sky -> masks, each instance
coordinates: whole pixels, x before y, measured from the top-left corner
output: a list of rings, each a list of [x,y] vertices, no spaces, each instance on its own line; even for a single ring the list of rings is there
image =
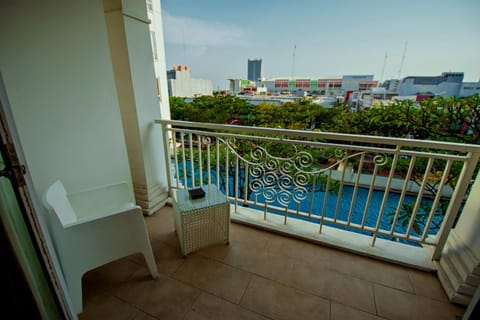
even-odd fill
[[[246,0],[242,1],[220,0],[161,0],[167,69],[180,64],[189,66],[192,77],[213,80],[214,90],[228,88],[230,78],[247,78],[247,59],[262,59],[262,76],[266,78],[287,77],[323,78],[359,74],[374,74],[374,79],[380,81],[411,76],[436,76],[446,71],[465,72],[464,81],[480,81],[480,0],[399,0],[395,1],[375,0],[328,0]]]

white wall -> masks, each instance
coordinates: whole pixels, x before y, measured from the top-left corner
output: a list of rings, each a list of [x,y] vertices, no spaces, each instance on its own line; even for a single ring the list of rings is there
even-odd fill
[[[154,66],[151,60],[152,54],[149,46],[143,44],[150,42],[148,31],[143,29],[147,26],[134,19],[126,19],[125,22],[126,37],[130,59],[129,60],[133,87],[137,109],[137,118],[141,142],[143,144],[144,164],[149,186],[153,184],[162,186],[166,190],[167,187],[165,161],[163,154],[162,132],[160,126],[153,123],[154,120],[162,118],[160,107],[158,103]]]
[[[463,243],[469,247],[478,258],[480,258],[480,238],[478,233],[480,225],[480,197],[477,196],[480,194],[480,172],[479,172],[472,187],[460,217],[454,230],[461,236]]]
[[[103,2],[99,0],[73,1],[58,0],[40,1],[4,1],[0,5],[0,69],[4,78],[14,117],[36,190],[41,195],[48,185],[56,179],[61,179],[68,190],[73,192],[83,189],[123,180],[131,181],[127,156],[111,63],[103,10]]]
[[[459,97],[467,97],[471,96],[475,94],[480,94],[480,82],[463,82],[460,89]]]
[[[161,4],[161,0],[152,0],[153,8],[153,12],[149,12],[149,16],[151,20],[151,24],[150,29],[155,32],[157,52],[157,59],[155,62],[155,71],[156,77],[160,79],[159,85],[160,87],[160,95],[159,100],[160,104],[161,118],[164,119],[170,119],[170,111],[168,91],[168,84],[166,74],[166,61],[164,43],[163,26]]]
[[[447,97],[456,96],[459,94],[461,84],[456,82],[450,82],[444,81],[438,84],[415,84],[414,79],[410,78],[401,81],[398,87],[398,91],[400,96],[416,95],[419,94],[431,92],[435,95],[439,95]]]

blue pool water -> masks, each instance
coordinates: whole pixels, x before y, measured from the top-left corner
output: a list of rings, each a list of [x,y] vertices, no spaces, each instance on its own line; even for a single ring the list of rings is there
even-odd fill
[[[401,204],[399,204],[400,197],[400,193],[391,191],[388,195],[387,201],[383,211],[382,218],[380,222],[380,229],[390,232],[392,225],[392,216],[388,213],[394,213],[399,205],[406,205],[414,205],[417,200],[417,196],[406,195]],[[328,193],[316,191],[314,195],[312,209],[312,216],[316,218],[320,218],[325,197],[326,199],[325,217],[330,218],[334,218],[338,199],[338,193]],[[369,204],[369,208],[366,216],[365,225],[373,228],[376,226],[384,195],[384,191],[378,191],[374,190]],[[368,197],[369,190],[366,188],[359,187],[357,191],[353,212],[352,211],[351,223],[356,224],[361,224]],[[349,212],[354,191],[354,187],[350,186],[344,186],[342,190],[337,217],[341,222],[348,221]],[[299,202],[299,212],[309,213],[310,209],[310,200],[313,195],[309,192],[305,200]],[[436,214],[427,234],[435,234],[439,231],[437,225],[442,221],[443,217]],[[326,225],[368,235],[372,232],[325,222],[324,225]],[[256,196],[257,203],[263,204],[265,200],[263,192],[249,194],[249,200],[254,201]],[[404,233],[408,227],[400,221],[395,225],[395,232]],[[289,217],[313,222],[318,224],[318,221],[305,216],[289,215]],[[229,192],[230,196],[234,196],[234,181],[231,176],[229,183]],[[422,236],[424,229],[423,225],[419,224],[420,229],[418,234],[413,228],[410,235],[417,236]],[[422,205],[431,206],[432,200],[428,198],[422,198]],[[291,210],[297,210],[297,203],[291,200],[288,206]],[[269,205],[284,208],[277,200],[268,202]],[[216,184],[216,174],[214,170],[211,171],[212,183]],[[274,210],[268,210],[269,213],[283,215],[285,214]],[[220,190],[225,193],[225,184],[220,183]],[[379,238],[394,240],[390,237],[378,235]],[[399,240],[398,241],[415,245],[414,242]],[[204,182],[207,181],[207,175],[204,171]],[[191,184],[190,176],[187,182],[189,187]],[[200,177],[196,176],[197,185]],[[263,210],[263,205],[257,208]],[[418,213],[423,213],[421,208]],[[256,206],[250,205],[251,209]],[[194,174],[198,174],[197,169]]]
[[[338,194],[320,192],[315,192],[312,210],[312,214],[317,218],[321,216],[324,199],[327,196],[325,212],[325,217],[330,218],[334,218],[338,199]],[[376,226],[384,195],[384,191],[378,191],[374,190],[370,201],[368,210],[365,221],[365,225],[369,227],[374,227]],[[389,231],[392,225],[391,221],[393,216],[387,213],[394,213],[399,205],[400,193],[396,192],[390,192],[385,206],[380,224],[380,229]],[[358,224],[362,224],[362,219],[366,205],[369,191],[367,188],[359,187],[357,193],[351,219],[351,223]],[[354,187],[344,185],[342,193],[337,216],[337,220],[344,221],[348,221],[351,203],[354,191]],[[311,192],[305,201],[300,202],[300,212],[309,212]],[[403,200],[402,204],[415,204],[418,197],[406,195]],[[325,221],[325,225],[333,226],[335,227],[365,234],[371,234],[368,232],[331,224]],[[403,233],[406,229],[401,222],[397,222],[395,229],[396,232]],[[425,198],[421,200],[423,204],[430,206],[433,200]],[[428,234],[436,234],[437,230],[433,224],[429,230]],[[423,233],[424,227],[420,226],[420,234],[412,230],[412,235],[419,236]],[[441,222],[442,216],[434,217],[435,224]],[[297,204],[292,202],[289,206],[290,209],[296,210]],[[263,203],[265,198],[258,194],[257,201]],[[300,217],[300,219],[311,221],[308,217]],[[273,205],[279,206],[278,202],[272,202]],[[379,238],[389,238],[380,235]],[[254,199],[252,194],[250,200]]]

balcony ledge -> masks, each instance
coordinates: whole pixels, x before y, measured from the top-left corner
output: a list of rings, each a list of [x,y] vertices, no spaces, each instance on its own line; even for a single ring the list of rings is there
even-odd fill
[[[286,225],[283,222],[285,217],[278,215],[268,214],[266,220],[263,219],[263,212],[250,208],[237,206],[237,212],[235,212],[235,206],[231,205],[231,221],[237,223],[246,225],[291,237],[327,246],[365,256],[425,271],[434,272],[436,269],[431,259],[435,247],[431,246],[415,247],[395,242],[377,238],[375,246],[371,246],[372,238],[364,235],[326,226],[322,226],[322,233],[319,233],[319,225],[297,219],[289,218]]]

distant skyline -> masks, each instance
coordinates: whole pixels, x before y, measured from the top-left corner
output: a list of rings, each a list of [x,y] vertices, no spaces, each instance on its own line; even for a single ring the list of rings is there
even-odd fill
[[[388,1],[368,0],[364,1],[346,0],[330,1],[298,0],[294,1],[266,0],[237,2],[220,0],[161,0],[164,31],[167,69],[180,64],[189,66],[193,77],[213,80],[214,90],[228,88],[228,78],[247,78],[247,59],[262,59],[263,76],[267,78],[282,77],[333,77],[355,74],[373,74],[376,81],[398,78],[405,42],[407,47],[400,78],[408,76],[436,76],[445,71],[464,72],[464,81],[480,81],[480,0],[418,0]],[[387,57],[382,79],[381,78],[386,53]]]

